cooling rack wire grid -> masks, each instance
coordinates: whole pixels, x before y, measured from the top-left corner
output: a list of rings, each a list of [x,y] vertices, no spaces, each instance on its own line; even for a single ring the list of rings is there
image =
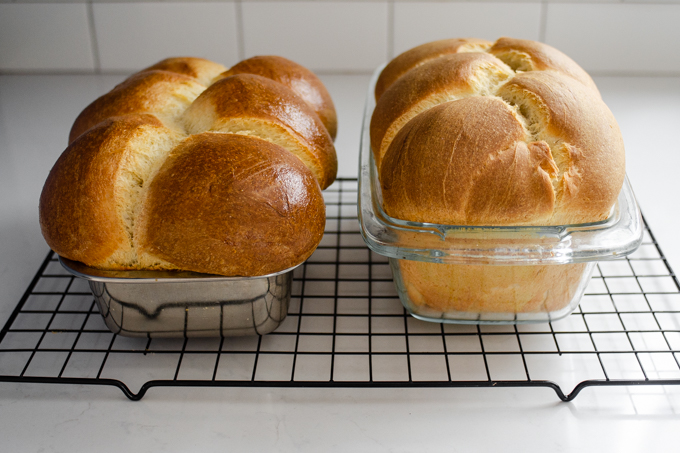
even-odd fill
[[[325,191],[327,210],[326,232],[320,246],[305,264],[296,269],[288,316],[278,330],[265,336],[181,339],[129,338],[112,334],[105,326],[86,282],[63,271],[53,252],[48,255],[0,334],[0,381],[118,386],[130,400],[140,400],[151,386],[332,387],[550,387],[562,401],[573,400],[584,387],[622,385],[676,385],[680,383],[680,286],[647,225],[640,250],[625,259],[599,263],[578,309],[566,318],[550,323],[495,326],[426,323],[410,317],[403,308],[394,289],[388,259],[370,251],[363,242],[357,220],[357,180],[342,178]]]

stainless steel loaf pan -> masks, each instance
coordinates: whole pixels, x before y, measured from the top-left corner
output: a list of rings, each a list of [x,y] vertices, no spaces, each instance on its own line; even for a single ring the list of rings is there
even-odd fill
[[[226,277],[188,272],[136,271],[105,271],[89,267],[77,262],[60,257],[61,265],[73,275],[87,280],[107,326],[114,333],[126,336],[143,337],[189,337],[261,335],[275,330],[284,320],[288,312],[294,268],[259,277]]]

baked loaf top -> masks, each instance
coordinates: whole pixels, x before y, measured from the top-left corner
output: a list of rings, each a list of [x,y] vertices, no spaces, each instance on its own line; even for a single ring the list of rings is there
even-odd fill
[[[376,90],[377,104],[371,120],[371,143],[382,187],[384,209],[392,217],[413,221],[466,225],[547,225],[574,224],[603,220],[608,216],[621,188],[625,174],[624,146],[619,128],[592,80],[575,62],[554,48],[537,42],[502,37],[494,43],[483,44],[478,40],[448,40],[423,45],[406,52],[387,65],[388,74]]]
[[[484,51],[491,47],[492,43],[485,40],[473,38],[455,38],[429,42],[406,51],[396,57],[388,63],[381,73],[376,83],[375,92],[375,96],[376,100],[380,98],[387,88],[408,71],[431,60],[445,55],[466,52]]]
[[[40,219],[43,235],[52,249],[60,255],[105,270],[185,270],[231,276],[256,276],[277,272],[299,264],[311,255],[321,239],[325,225],[325,207],[321,191],[334,181],[338,165],[331,137],[313,106],[284,84],[261,75],[247,73],[229,74],[224,66],[198,58],[171,58],[136,73],[88,106],[77,118],[70,133],[70,143],[49,174],[40,198]],[[280,63],[279,73],[293,72],[291,80],[302,74],[310,87],[327,93],[319,80],[308,70],[280,57],[261,57],[270,67]]]
[[[225,77],[237,74],[252,74],[259,75],[283,84],[292,90],[313,108],[322,121],[332,138],[335,139],[337,134],[337,120],[335,108],[331,97],[325,87],[317,77],[306,68],[282,57],[276,56],[256,56],[238,63],[227,71],[222,73],[219,77]]]

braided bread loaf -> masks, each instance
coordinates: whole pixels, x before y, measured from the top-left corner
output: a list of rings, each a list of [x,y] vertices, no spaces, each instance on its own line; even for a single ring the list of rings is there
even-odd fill
[[[310,256],[322,238],[325,222],[325,207],[321,191],[334,181],[338,163],[329,129],[335,133],[336,119],[332,101],[321,81],[310,71],[286,59],[272,56],[247,59],[229,70],[218,63],[196,58],[171,58],[136,73],[89,105],[77,118],[70,133],[69,144],[49,174],[40,199],[40,219],[43,235],[51,248],[61,256],[106,270],[185,270],[231,276],[261,276],[295,266]]]
[[[382,188],[384,211],[391,216],[404,220],[454,225],[562,225],[606,220],[620,192],[625,177],[624,148],[620,130],[589,75],[567,56],[546,44],[503,37],[494,43],[476,39],[454,39],[434,42],[411,49],[391,61],[382,72],[374,89],[377,101],[370,127],[372,149]],[[401,261],[400,267],[412,301],[442,310],[511,312],[553,310],[568,303],[576,290],[585,265],[547,266],[468,266]]]
[[[377,86],[386,87],[379,98],[371,121],[371,141],[382,184],[385,212],[397,218],[446,224],[483,225],[536,225],[584,223],[606,219],[622,186],[625,172],[623,140],[615,119],[602,100],[591,78],[573,61],[555,49],[538,42],[501,38],[484,52],[471,52],[456,39],[418,47],[394,59],[383,71]],[[401,64],[414,67],[390,83],[391,74],[401,72]],[[414,64],[410,56],[419,53],[422,62]],[[439,56],[447,42],[452,52]],[[477,39],[473,51],[481,45]]]

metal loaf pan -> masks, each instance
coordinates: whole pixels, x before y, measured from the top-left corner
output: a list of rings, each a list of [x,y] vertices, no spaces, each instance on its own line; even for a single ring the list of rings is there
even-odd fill
[[[263,276],[253,277],[226,277],[189,272],[155,271],[106,271],[95,269],[59,256],[60,263],[67,271],[77,277],[87,280],[106,324],[113,333],[136,337],[202,337],[260,335],[273,331],[282,323],[288,312],[294,268]]]

